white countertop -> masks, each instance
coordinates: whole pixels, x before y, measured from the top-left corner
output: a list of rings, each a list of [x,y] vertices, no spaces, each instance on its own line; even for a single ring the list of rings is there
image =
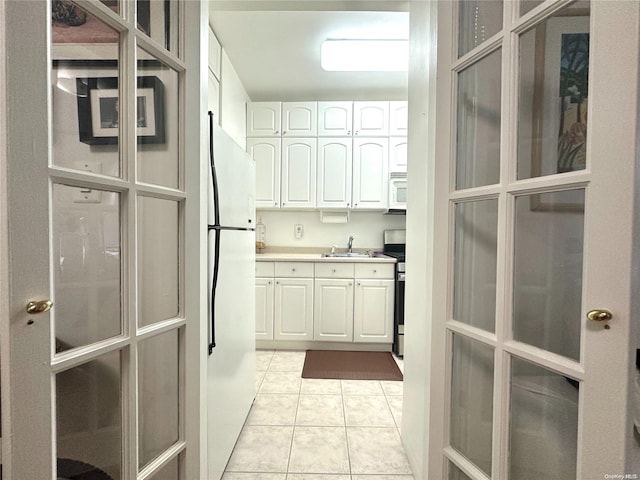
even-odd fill
[[[376,256],[340,257],[325,257],[322,253],[286,252],[270,252],[266,253],[256,253],[256,261],[268,261],[272,262],[276,261],[297,262],[320,262],[359,263],[395,263],[396,259],[392,257],[388,257],[383,255]]]

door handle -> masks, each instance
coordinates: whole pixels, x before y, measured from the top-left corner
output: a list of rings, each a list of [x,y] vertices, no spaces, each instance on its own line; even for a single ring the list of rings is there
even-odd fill
[[[611,320],[613,318],[613,314],[609,310],[603,309],[596,309],[588,312],[586,317],[590,320],[599,322]]]
[[[53,302],[49,300],[40,300],[38,301],[30,301],[26,306],[26,312],[30,314],[37,314],[44,313],[50,310],[53,306]]]

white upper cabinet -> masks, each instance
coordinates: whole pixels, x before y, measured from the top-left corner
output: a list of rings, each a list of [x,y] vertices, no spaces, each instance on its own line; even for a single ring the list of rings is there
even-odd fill
[[[318,136],[329,136],[333,137],[352,136],[353,116],[353,102],[349,101],[342,101],[340,102],[318,102]]]
[[[316,206],[321,209],[332,208],[349,208],[351,204],[352,176],[352,138],[318,138],[317,171],[317,197]]]
[[[315,208],[316,188],[316,151],[317,140],[313,138],[283,138],[282,143],[282,189],[281,206],[288,208]]]
[[[212,71],[208,71],[208,90],[207,94],[208,104],[208,110],[214,113],[214,121],[220,126],[220,84],[219,80],[215,77]]]
[[[407,137],[390,137],[389,142],[389,164],[391,173],[398,172],[407,172]]]
[[[211,71],[219,81],[221,78],[221,55],[222,49],[220,44],[210,26],[209,28],[208,35],[209,55],[208,64]]]
[[[389,101],[384,101],[362,102],[358,101],[353,103],[353,118],[354,136],[389,136]]]
[[[408,101],[391,101],[389,104],[389,136],[407,136],[408,126]]]
[[[282,105],[282,136],[291,137],[313,137],[317,135],[317,102],[284,102]]]
[[[388,167],[388,153],[389,143],[388,138],[354,138],[353,143],[353,209],[386,209],[388,205],[388,188],[389,184]]]
[[[279,137],[281,134],[281,102],[253,102],[247,104],[247,137]]]
[[[256,208],[270,208],[279,207],[280,203],[281,153],[281,138],[247,138],[247,152],[253,157],[256,162]]]

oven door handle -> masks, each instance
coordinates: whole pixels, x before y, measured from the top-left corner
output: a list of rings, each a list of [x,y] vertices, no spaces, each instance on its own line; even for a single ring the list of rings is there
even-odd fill
[[[404,273],[398,273],[398,281],[405,281],[406,274]]]

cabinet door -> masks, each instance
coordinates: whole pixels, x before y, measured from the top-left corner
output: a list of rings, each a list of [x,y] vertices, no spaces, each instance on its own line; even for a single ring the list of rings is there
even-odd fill
[[[374,102],[354,102],[353,108],[354,114],[354,136],[385,136],[389,135],[389,102],[383,101],[376,101]]]
[[[313,279],[287,278],[276,278],[275,297],[274,340],[311,340],[313,336]]]
[[[349,101],[341,102],[318,102],[318,136],[331,136],[336,137],[352,135],[353,115],[353,102]]]
[[[220,83],[211,70],[208,70],[208,90],[207,94],[208,104],[208,110],[214,113],[214,121],[220,126],[220,107],[219,99],[220,87]]]
[[[386,209],[388,205],[388,189],[389,185],[388,166],[388,138],[359,138],[353,140],[353,209]]]
[[[315,279],[314,321],[314,340],[341,342],[353,342],[353,279]]]
[[[317,102],[286,102],[282,104],[282,136],[293,137],[312,137],[317,135]]]
[[[317,200],[316,204],[318,208],[349,208],[351,204],[352,176],[352,138],[318,138],[317,171]]]
[[[274,302],[274,278],[256,278],[255,294],[256,300],[256,339],[265,340],[273,340]]]
[[[354,342],[371,343],[393,343],[393,314],[394,292],[394,280],[372,280],[356,279],[354,310]]]
[[[255,102],[247,104],[247,137],[276,137],[280,136],[281,128],[281,102]]]
[[[316,193],[316,150],[317,140],[314,138],[282,139],[282,191],[281,206],[288,208],[314,208]]]
[[[256,160],[256,169],[255,173],[256,183],[256,208],[272,208],[280,206],[281,152],[281,140],[278,138],[247,138],[247,152]]]
[[[208,62],[209,68],[213,73],[218,80],[222,79],[221,78],[221,55],[222,49],[220,44],[210,26],[208,32],[209,57]]]
[[[389,164],[390,172],[407,172],[407,137],[391,137],[389,140]]]
[[[408,101],[391,101],[389,105],[389,136],[407,136],[408,126]]]

